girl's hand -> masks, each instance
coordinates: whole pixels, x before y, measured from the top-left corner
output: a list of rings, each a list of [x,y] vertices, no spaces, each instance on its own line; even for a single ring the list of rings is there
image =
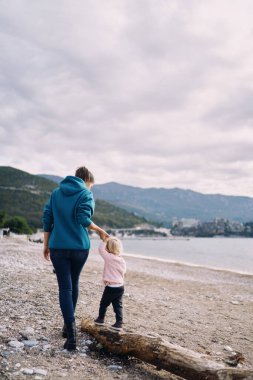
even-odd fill
[[[89,230],[92,230],[99,234],[101,240],[103,240],[103,241],[109,237],[109,234],[101,228],[94,223],[92,222],[88,227]]]
[[[109,238],[110,235],[106,232],[106,231],[102,230],[98,232],[99,235],[101,240],[104,241]]]

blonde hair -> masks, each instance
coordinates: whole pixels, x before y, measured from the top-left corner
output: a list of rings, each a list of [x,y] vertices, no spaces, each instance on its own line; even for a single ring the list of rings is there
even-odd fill
[[[121,242],[118,238],[114,237],[109,237],[106,243],[106,247],[107,251],[115,255],[120,255],[123,251],[123,247]]]

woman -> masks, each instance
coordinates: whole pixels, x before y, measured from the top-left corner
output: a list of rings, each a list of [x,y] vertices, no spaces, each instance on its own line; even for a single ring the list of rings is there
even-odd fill
[[[81,167],[76,170],[75,176],[68,176],[61,182],[59,187],[53,191],[47,204],[45,205],[43,215],[44,241],[44,258],[49,261],[51,257],[57,278],[59,289],[59,300],[64,322],[64,326],[62,332],[63,337],[67,337],[64,348],[70,351],[76,349],[76,334],[75,315],[74,315],[78,297],[79,277],[82,269],[88,257],[90,246],[90,241],[87,229],[96,231],[102,240],[109,236],[106,232],[91,221],[95,205],[91,189],[94,184],[94,177],[86,167]]]

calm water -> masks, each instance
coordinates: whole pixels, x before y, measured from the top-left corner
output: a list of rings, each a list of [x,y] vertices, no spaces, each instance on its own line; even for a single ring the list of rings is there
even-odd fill
[[[202,266],[229,270],[253,274],[253,239],[231,238],[191,238],[188,240],[151,240],[147,239],[137,240],[123,240],[124,249],[125,253],[141,256],[150,257],[181,263],[198,265]],[[91,245],[92,249],[96,249],[98,245],[98,240],[92,240]]]

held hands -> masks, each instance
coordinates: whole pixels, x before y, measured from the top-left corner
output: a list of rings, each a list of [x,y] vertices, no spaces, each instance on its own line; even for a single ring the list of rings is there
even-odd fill
[[[102,230],[98,231],[99,236],[102,241],[106,241],[109,237],[110,235],[105,231],[101,229]]]
[[[48,247],[49,246],[44,246],[43,253],[45,260],[50,261],[50,251]]]

